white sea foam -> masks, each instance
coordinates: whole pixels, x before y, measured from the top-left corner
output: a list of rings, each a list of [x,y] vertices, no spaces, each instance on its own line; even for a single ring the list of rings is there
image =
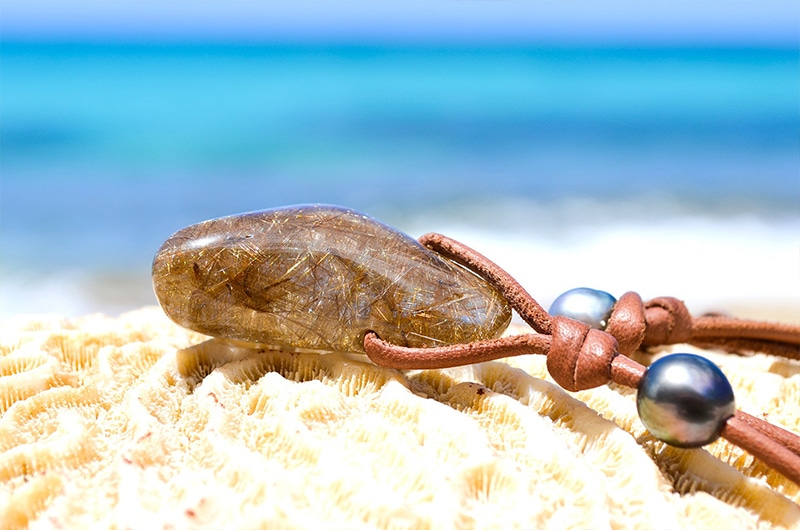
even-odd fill
[[[16,315],[50,313],[71,317],[94,313],[103,313],[114,315],[146,305],[157,304],[152,291],[147,271],[124,272],[111,275],[81,271],[64,271],[58,273],[46,274],[6,274],[0,285],[0,318],[4,319]]]
[[[479,212],[470,220],[463,216],[439,216],[428,214],[403,220],[404,229],[415,236],[427,231],[439,231],[470,245],[509,271],[546,308],[559,293],[574,287],[586,286],[605,290],[617,296],[629,290],[637,291],[645,298],[667,295],[684,299],[692,311],[723,310],[731,304],[776,304],[782,307],[797,308],[800,322],[800,218],[782,216],[772,219],[761,216],[652,216],[655,220],[648,220],[639,216],[620,216],[624,221],[609,221],[607,215],[588,215],[571,224],[562,222],[553,212],[537,212],[537,219],[522,217],[510,220],[515,214],[509,206],[492,222],[486,222],[486,212]],[[149,280],[149,269],[111,273],[69,271],[50,274],[6,273],[0,282],[0,318],[23,313],[57,313],[69,316],[98,312],[113,314],[155,302]]]

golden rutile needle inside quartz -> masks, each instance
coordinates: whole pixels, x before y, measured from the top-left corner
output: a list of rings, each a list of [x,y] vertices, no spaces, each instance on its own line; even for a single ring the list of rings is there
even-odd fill
[[[385,340],[402,346],[423,347],[496,338],[509,323],[511,314],[508,304],[495,289],[467,269],[429,250],[410,237],[366,215],[340,207],[317,205],[281,208],[209,220],[179,230],[164,243],[153,261],[153,282],[156,295],[166,314],[180,325],[216,337],[321,350],[363,352],[363,335],[371,329]]]

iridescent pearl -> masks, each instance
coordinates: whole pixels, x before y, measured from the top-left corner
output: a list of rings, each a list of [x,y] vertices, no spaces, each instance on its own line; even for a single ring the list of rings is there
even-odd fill
[[[606,292],[588,288],[574,288],[558,296],[550,307],[549,313],[554,316],[558,315],[568,317],[582,322],[595,329],[604,330],[617,299]]]
[[[727,419],[735,414],[735,405],[733,391],[726,377],[716,365],[702,357],[690,354],[674,354],[659,359],[648,368],[638,388],[637,407],[641,420],[652,435],[669,444],[681,447],[700,447],[717,439]]]

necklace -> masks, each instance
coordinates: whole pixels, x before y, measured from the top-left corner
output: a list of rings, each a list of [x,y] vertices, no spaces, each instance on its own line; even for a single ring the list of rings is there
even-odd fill
[[[167,315],[182,326],[217,337],[296,348],[364,353],[376,364],[402,369],[443,368],[526,354],[547,354],[547,368],[558,384],[573,392],[613,382],[637,389],[637,406],[641,420],[655,438],[679,447],[700,447],[722,437],[740,446],[800,486],[800,437],[736,409],[732,388],[721,370],[700,355],[678,354],[664,357],[647,368],[627,357],[638,348],[684,343],[736,353],[761,352],[800,360],[800,326],[743,320],[714,315],[693,318],[681,301],[667,296],[643,302],[635,292],[626,293],[617,300],[607,293],[580,287],[561,296],[547,312],[504,270],[468,246],[438,234],[425,234],[418,241],[368,216],[337,206],[311,205],[275,209],[210,220],[179,230],[164,243],[152,263],[155,294]],[[536,333],[500,337],[510,322],[512,308]]]

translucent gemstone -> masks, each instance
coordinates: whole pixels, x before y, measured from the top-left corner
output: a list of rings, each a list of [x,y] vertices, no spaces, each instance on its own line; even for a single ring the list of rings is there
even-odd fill
[[[166,314],[181,326],[212,336],[262,343],[331,351],[363,351],[363,336],[372,329],[384,340],[409,347],[424,347],[494,338],[508,326],[512,312],[501,294],[473,272],[429,250],[410,237],[364,214],[333,206],[315,205],[281,208],[210,220],[179,230],[164,243],[153,261],[153,282],[156,295]]]

